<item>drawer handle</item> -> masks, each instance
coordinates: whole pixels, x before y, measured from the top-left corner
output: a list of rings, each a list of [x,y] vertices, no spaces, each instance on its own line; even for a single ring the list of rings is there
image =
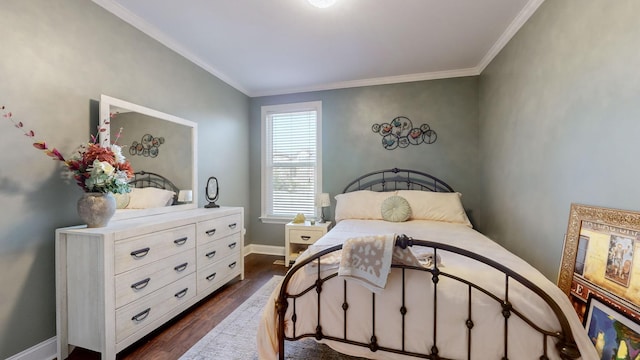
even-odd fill
[[[217,251],[212,251],[210,252],[205,254],[207,258],[213,258],[215,256],[216,252]]]
[[[140,290],[146,287],[149,283],[151,279],[149,278],[145,278],[147,279],[142,280],[131,285],[131,288],[135,290]]]
[[[301,236],[301,238],[303,241],[307,241],[310,240],[311,236]]]
[[[174,244],[178,245],[179,246],[185,244],[188,239],[188,237],[184,237],[179,239],[174,240]]]
[[[184,263],[174,267],[174,269],[176,272],[180,272],[184,271],[187,267],[188,266],[188,262],[186,262]]]
[[[236,242],[232,242],[234,243],[228,244],[229,249],[230,248],[231,249],[235,248],[235,247],[237,243]]]
[[[132,317],[131,320],[136,322],[140,322],[147,318],[150,312],[150,308],[147,308],[147,309],[140,313]]]
[[[185,296],[187,294],[188,288],[186,288],[182,290],[175,294],[173,295],[177,298],[181,298]]]
[[[228,265],[228,267],[232,269],[236,266],[236,262],[234,260],[234,262]]]
[[[209,236],[213,236],[215,234],[216,230],[215,228],[213,229],[211,229],[204,232]]]
[[[206,280],[211,281],[214,279],[215,279],[216,275],[216,273],[214,273],[206,277]]]
[[[131,252],[130,255],[135,258],[137,259],[145,257],[149,252],[151,248],[147,247],[145,248],[134,251]]]
[[[237,225],[237,223],[232,223],[227,226],[231,229],[235,229]]]

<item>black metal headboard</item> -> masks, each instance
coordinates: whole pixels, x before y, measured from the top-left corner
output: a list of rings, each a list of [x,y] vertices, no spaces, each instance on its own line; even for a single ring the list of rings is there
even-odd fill
[[[407,190],[416,190],[438,192],[454,192],[453,188],[443,181],[433,176],[423,172],[412,170],[394,168],[392,169],[382,170],[369,173],[359,177],[347,185],[343,191],[345,193],[360,190],[384,191]]]
[[[143,171],[139,171],[134,173],[134,178],[128,182],[131,187],[140,188],[152,187],[169,190],[174,192],[173,201],[174,206],[177,202],[180,189],[171,182],[170,180],[163,176],[155,173]]]

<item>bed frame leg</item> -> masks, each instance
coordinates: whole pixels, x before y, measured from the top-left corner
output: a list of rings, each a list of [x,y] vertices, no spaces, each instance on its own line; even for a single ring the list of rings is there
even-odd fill
[[[559,352],[562,359],[567,360],[572,360],[577,359],[581,356],[576,344],[573,342],[559,341],[556,346]]]
[[[284,328],[285,322],[285,315],[288,305],[288,301],[280,296],[276,301],[275,305],[278,316],[278,355],[280,360],[285,360],[284,347],[284,342],[285,332]]]

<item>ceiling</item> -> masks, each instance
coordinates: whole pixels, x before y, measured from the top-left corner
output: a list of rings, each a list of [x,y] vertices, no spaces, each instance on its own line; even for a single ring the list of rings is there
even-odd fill
[[[304,0],[92,0],[98,4],[250,97],[444,78],[478,75],[534,12],[544,0],[339,0],[335,6],[323,9],[313,7]]]

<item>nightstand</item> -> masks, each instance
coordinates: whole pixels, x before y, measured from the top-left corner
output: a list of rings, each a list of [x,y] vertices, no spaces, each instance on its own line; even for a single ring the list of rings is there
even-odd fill
[[[295,223],[291,222],[285,225],[285,266],[289,267],[290,262],[295,261],[299,254],[303,252],[306,248],[328,232],[331,227],[331,222],[320,223],[316,222],[313,226],[308,220],[303,223]]]

